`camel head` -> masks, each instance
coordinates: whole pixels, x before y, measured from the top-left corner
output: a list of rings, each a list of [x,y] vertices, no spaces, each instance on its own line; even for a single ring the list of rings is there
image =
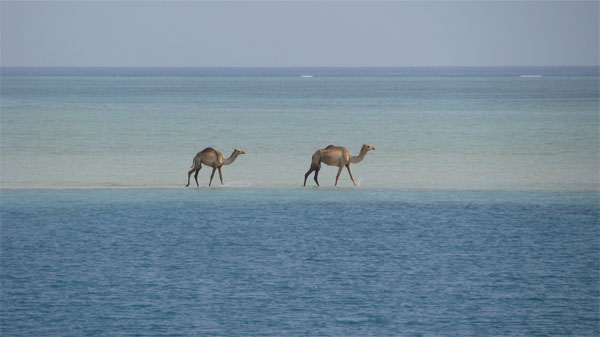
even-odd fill
[[[235,148],[234,151],[235,152],[238,154],[245,154],[245,151],[237,148]]]
[[[367,151],[375,150],[375,147],[371,145],[367,144],[363,144],[362,149],[363,149]]]

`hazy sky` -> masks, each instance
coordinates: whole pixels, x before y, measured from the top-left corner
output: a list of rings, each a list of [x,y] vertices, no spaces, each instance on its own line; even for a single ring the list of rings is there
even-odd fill
[[[599,1],[529,1],[355,2],[165,2],[158,1],[150,2],[61,2],[1,1],[1,65],[6,66],[414,66],[599,65]]]

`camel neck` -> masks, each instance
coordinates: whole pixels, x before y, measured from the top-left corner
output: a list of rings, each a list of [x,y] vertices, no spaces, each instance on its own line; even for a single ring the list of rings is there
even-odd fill
[[[228,158],[223,161],[223,165],[228,165],[234,162],[238,155],[238,153],[234,150],[230,157]]]
[[[365,148],[362,148],[358,156],[352,156],[350,159],[350,163],[358,163],[362,161],[366,155],[367,152]]]

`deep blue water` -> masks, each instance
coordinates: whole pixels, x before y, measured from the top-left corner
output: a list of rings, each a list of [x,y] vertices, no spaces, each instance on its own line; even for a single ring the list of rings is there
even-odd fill
[[[6,336],[162,336],[166,335],[199,336],[215,335],[244,336],[354,335],[359,336],[426,335],[484,336],[489,335],[533,336],[597,336],[599,332],[599,192],[423,191],[331,189],[224,189],[12,190],[1,190],[1,335]]]

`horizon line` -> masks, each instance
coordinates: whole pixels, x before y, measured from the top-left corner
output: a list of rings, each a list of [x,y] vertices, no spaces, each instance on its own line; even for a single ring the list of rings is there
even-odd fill
[[[561,65],[520,65],[515,65],[356,65],[352,66],[340,65],[301,65],[295,66],[291,65],[285,66],[270,66],[248,65],[150,65],[146,66],[132,65],[80,65],[1,65],[0,68],[263,68],[267,69],[272,68],[500,68],[523,67],[546,67],[550,68],[555,67],[600,67],[600,64],[575,65],[571,64]]]

